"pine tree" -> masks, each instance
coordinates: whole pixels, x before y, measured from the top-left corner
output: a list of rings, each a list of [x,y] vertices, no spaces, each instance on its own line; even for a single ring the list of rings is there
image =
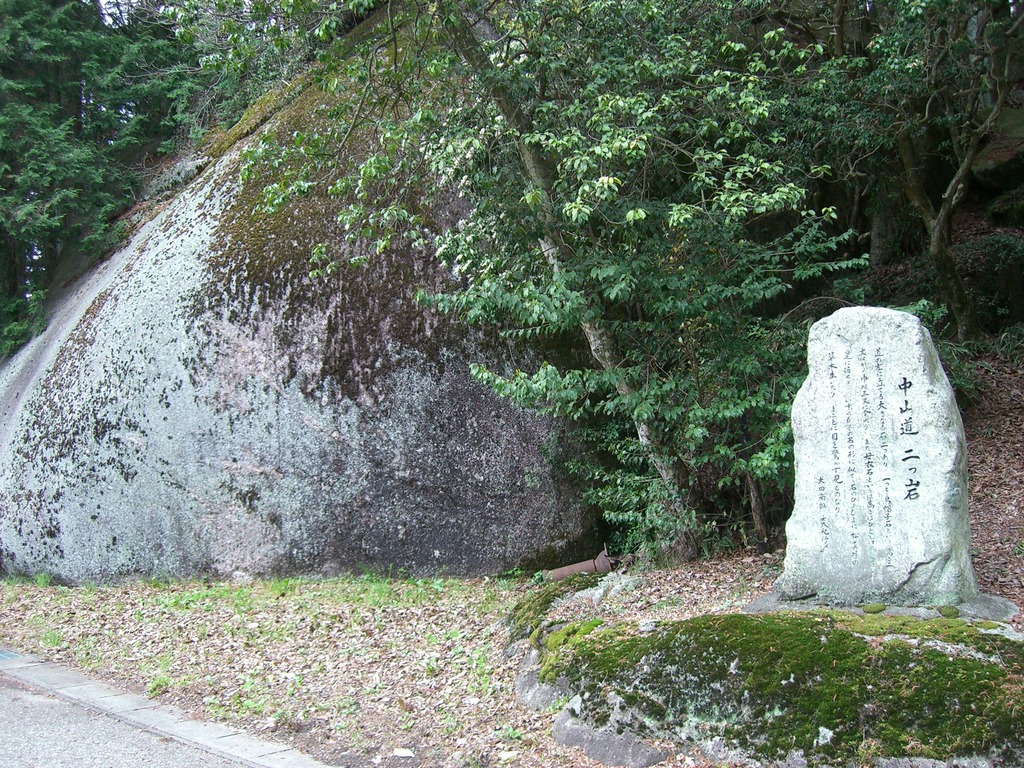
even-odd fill
[[[164,131],[173,96],[184,74],[168,79],[144,78],[147,69],[166,67],[178,56],[170,29],[131,9],[111,20],[99,3],[79,0],[0,0],[0,328],[23,322],[26,309],[40,304],[27,302],[28,295],[46,288],[58,260],[75,255],[97,256],[109,243],[115,213],[130,200],[132,181],[129,166]],[[0,344],[0,357],[13,344]]]

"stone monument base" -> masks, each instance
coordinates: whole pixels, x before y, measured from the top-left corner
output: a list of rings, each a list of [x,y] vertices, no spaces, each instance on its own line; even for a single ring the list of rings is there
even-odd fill
[[[1021,609],[1009,599],[980,593],[955,605],[960,618],[972,620],[985,620],[1005,623],[1014,617]],[[783,611],[807,611],[828,608],[863,614],[863,606],[845,606],[828,604],[814,597],[798,600],[788,600],[775,591],[752,602],[743,608],[743,612],[756,614]],[[925,619],[936,618],[940,616],[937,606],[893,606],[885,606],[882,615],[907,615]]]

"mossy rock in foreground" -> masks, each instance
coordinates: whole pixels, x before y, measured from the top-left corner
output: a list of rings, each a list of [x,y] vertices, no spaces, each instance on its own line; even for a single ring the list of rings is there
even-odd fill
[[[597,573],[579,573],[559,581],[549,582],[534,591],[515,605],[507,620],[511,641],[514,642],[528,638],[537,633],[544,623],[547,614],[557,600],[572,594],[595,586],[604,574]]]
[[[958,620],[940,619],[925,621],[907,618],[824,613],[802,614],[708,616],[666,625],[645,635],[626,625],[592,632],[550,652],[557,655],[545,664],[547,675],[564,679],[580,696],[579,717],[595,726],[683,742],[724,737],[731,746],[769,763],[800,751],[811,765],[869,763],[876,757],[918,757],[945,760],[959,756],[992,756],[1020,765],[1024,744],[1024,644]]]

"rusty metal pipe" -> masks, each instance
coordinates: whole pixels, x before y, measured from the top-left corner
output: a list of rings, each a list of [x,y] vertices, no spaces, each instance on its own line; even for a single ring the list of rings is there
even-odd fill
[[[597,572],[606,573],[612,571],[612,564],[607,552],[607,546],[593,559],[565,566],[545,572],[545,580],[554,581],[560,580],[577,573]]]

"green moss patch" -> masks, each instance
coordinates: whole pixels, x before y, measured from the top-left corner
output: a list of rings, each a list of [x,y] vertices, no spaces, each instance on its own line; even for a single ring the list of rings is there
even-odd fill
[[[294,82],[272,89],[265,93],[249,106],[239,120],[228,129],[210,133],[203,142],[202,149],[205,154],[213,159],[218,159],[232,149],[241,140],[253,134],[266,124],[307,86],[309,78],[300,78]]]
[[[628,626],[565,633],[571,641],[548,644],[544,671],[565,680],[582,695],[581,716],[596,725],[615,723],[617,728],[677,741],[723,736],[734,746],[770,760],[799,750],[815,765],[864,760],[879,756],[922,757],[945,760],[958,756],[981,755],[1017,756],[1024,753],[1024,644],[953,619],[920,620],[911,618],[822,613],[804,614],[706,616],[663,626],[654,633],[640,634]]]
[[[515,605],[507,621],[512,642],[534,637],[536,643],[548,612],[556,600],[597,585],[602,575],[594,573],[581,573],[560,581],[548,583],[538,588]]]
[[[543,682],[549,682],[558,676],[553,669],[560,653],[567,648],[578,644],[584,638],[604,623],[601,619],[592,619],[585,622],[577,622],[566,625],[555,630],[546,635],[543,642],[543,659],[539,673],[539,679]]]

